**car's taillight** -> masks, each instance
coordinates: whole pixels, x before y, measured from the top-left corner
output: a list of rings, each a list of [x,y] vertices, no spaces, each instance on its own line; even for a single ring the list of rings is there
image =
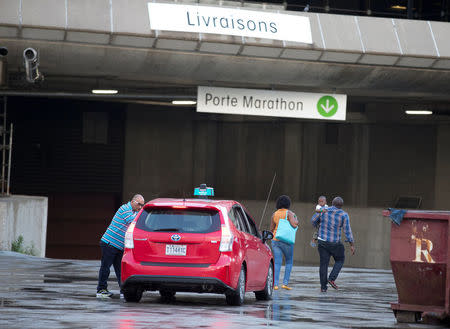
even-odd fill
[[[135,226],[135,222],[132,222],[129,226],[126,232],[125,236],[125,240],[124,242],[125,248],[132,249],[134,248],[133,235],[133,231]]]
[[[233,241],[234,237],[230,230],[226,225],[222,225],[221,228],[221,239],[219,251],[222,252],[232,251]]]

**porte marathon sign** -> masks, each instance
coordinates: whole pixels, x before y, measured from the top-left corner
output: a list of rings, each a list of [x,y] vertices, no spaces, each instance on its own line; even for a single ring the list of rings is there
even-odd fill
[[[248,115],[267,116],[297,118],[333,120],[346,120],[346,104],[347,96],[342,94],[333,94],[311,93],[246,89],[209,87],[199,86],[197,98],[197,112]]]
[[[158,3],[149,2],[148,7],[151,30],[159,30],[189,32],[200,33],[212,33],[226,35],[244,36],[251,37],[290,41],[311,44],[312,38],[309,17],[297,15],[279,14],[280,13],[246,10],[242,10],[238,8],[189,5]]]

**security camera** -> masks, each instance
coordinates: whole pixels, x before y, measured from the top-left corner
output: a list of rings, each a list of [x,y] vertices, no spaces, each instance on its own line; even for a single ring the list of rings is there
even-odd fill
[[[39,57],[38,53],[35,49],[31,48],[28,48],[23,51],[24,62],[26,73],[26,78],[28,82],[33,83],[40,80],[43,80],[43,76],[39,70],[38,68],[39,66]]]
[[[8,49],[5,47],[0,47],[0,56],[6,56],[8,53]]]

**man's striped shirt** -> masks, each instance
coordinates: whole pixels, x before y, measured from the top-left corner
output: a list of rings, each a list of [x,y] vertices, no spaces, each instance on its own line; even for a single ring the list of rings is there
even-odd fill
[[[354,242],[348,214],[341,209],[340,209],[333,206],[328,208],[326,212],[319,213],[315,213],[311,219],[311,223],[316,227],[320,225],[318,236],[318,239],[325,241],[332,242],[340,242],[341,238],[341,228],[343,228],[345,235],[347,239],[346,242]]]
[[[131,206],[131,202],[128,202],[120,207],[114,216],[111,222],[103,236],[100,240],[113,246],[120,250],[124,250],[124,240],[125,234],[129,225],[133,220],[138,212],[134,212]]]

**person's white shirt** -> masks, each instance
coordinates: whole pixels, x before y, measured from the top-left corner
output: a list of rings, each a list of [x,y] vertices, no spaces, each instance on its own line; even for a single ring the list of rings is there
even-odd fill
[[[323,208],[325,211],[328,207],[328,206],[326,203],[324,206],[320,206],[318,203],[316,207],[316,212],[321,212]],[[316,238],[323,241],[326,241],[324,240],[319,237]],[[318,228],[317,229],[318,231]]]
[[[323,207],[318,204],[316,207],[316,211],[319,211],[323,209],[327,209],[328,207],[328,205],[327,204],[323,206]]]

